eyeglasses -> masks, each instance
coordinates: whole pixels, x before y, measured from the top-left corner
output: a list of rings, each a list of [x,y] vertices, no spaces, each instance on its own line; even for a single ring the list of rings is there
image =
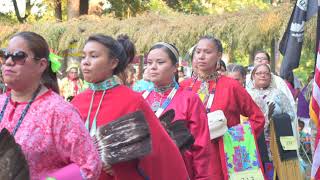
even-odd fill
[[[8,50],[4,49],[2,49],[1,48],[0,53],[1,64],[5,64],[7,60],[11,57],[11,58],[15,65],[16,64],[23,65],[25,63],[26,59],[28,56],[26,52],[20,51],[16,51],[12,53],[11,54]]]
[[[256,61],[260,61],[269,60],[265,57],[257,57],[253,60]]]
[[[265,75],[266,76],[270,76],[272,74],[269,72],[256,72],[255,75],[260,76]]]

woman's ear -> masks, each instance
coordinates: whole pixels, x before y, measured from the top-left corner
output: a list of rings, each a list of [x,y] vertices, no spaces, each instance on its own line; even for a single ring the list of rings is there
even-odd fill
[[[46,70],[49,65],[49,63],[47,59],[43,58],[40,59],[38,65],[39,63],[40,70],[42,73]]]
[[[119,61],[117,58],[113,58],[111,64],[111,66],[113,70],[116,69],[117,65],[118,67]]]
[[[176,63],[174,66],[174,73],[177,73],[179,67],[179,63]]]
[[[216,70],[220,70],[221,66],[220,63],[220,59],[219,59],[216,64]]]
[[[218,52],[218,55],[220,61],[222,58],[222,52]]]

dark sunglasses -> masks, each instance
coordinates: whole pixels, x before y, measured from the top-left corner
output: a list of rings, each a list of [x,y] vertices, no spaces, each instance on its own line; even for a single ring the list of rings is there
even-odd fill
[[[24,64],[26,59],[28,56],[26,52],[20,51],[16,51],[12,53],[11,53],[8,51],[4,49],[2,49],[1,51],[0,49],[0,54],[1,62],[2,64],[6,63],[6,62],[11,56],[12,61],[16,64],[24,65],[22,64]]]

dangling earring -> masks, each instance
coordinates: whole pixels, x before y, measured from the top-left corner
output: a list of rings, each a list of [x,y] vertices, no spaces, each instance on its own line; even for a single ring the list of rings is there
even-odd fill
[[[219,61],[217,61],[216,66],[216,71],[220,70],[220,65]]]

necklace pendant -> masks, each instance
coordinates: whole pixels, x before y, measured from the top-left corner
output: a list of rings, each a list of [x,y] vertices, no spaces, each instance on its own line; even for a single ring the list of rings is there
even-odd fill
[[[158,110],[160,107],[160,102],[156,101],[152,103],[151,108],[154,112]]]

